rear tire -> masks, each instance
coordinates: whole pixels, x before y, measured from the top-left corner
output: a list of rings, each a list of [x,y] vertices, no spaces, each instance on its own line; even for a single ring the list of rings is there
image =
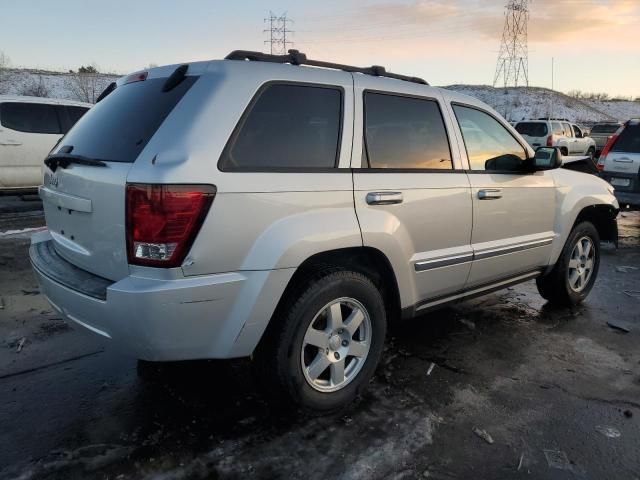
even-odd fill
[[[561,147],[560,150],[562,155],[564,156],[568,156],[568,149],[565,147]]]
[[[587,152],[587,156],[589,156],[592,162],[595,162],[595,158],[596,152],[594,147],[589,147],[588,151]]]
[[[281,403],[294,404],[305,410],[327,412],[344,407],[362,392],[373,375],[382,353],[386,331],[386,313],[382,295],[369,278],[356,271],[328,271],[309,279],[300,292],[289,295],[278,308],[265,335],[255,354],[254,361],[261,382],[269,394]]]
[[[600,240],[598,232],[591,222],[582,222],[574,227],[567,240],[561,254],[551,272],[544,276],[536,279],[537,288],[542,297],[554,304],[565,306],[571,306],[579,304],[587,297],[595,282],[599,268],[600,254]]]

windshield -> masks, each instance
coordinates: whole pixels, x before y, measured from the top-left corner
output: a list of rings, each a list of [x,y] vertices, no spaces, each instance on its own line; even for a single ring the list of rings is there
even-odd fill
[[[174,88],[166,92],[161,91],[167,78],[155,78],[119,86],[110,94],[88,111],[60,143],[60,148],[71,146],[73,155],[79,155],[94,159],[133,163],[170,112],[198,78],[192,76],[186,78]]]

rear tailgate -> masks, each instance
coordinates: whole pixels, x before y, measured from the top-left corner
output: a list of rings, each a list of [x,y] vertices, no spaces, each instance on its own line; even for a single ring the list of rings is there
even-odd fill
[[[630,121],[620,133],[618,138],[612,146],[605,159],[604,166],[603,177],[613,185],[616,190],[625,191],[640,191],[640,183],[638,177],[640,170],[640,121]]]
[[[547,137],[549,133],[546,123],[542,122],[519,122],[515,127],[516,130],[534,149],[540,146],[545,146],[547,141]]]
[[[106,279],[118,280],[128,275],[125,223],[125,191],[128,171],[165,119],[199,77],[188,75],[167,91],[166,86],[168,76],[176,69],[164,67],[150,71],[147,76],[138,74],[119,81],[117,87],[85,115],[70,131],[52,152],[52,158],[64,159],[65,155],[78,159],[100,160],[102,164],[88,165],[72,161],[55,163],[51,167],[45,167],[45,178],[41,192],[47,225],[53,238],[55,249],[59,255],[81,268]]]

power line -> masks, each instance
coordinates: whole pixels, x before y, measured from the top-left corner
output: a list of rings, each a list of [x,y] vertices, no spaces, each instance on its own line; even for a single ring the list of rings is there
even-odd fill
[[[286,12],[279,16],[274,15],[274,13],[270,11],[269,16],[263,20],[268,24],[268,28],[263,31],[264,33],[268,33],[268,39],[264,41],[265,44],[269,44],[269,53],[274,54],[286,54],[289,48],[293,46],[293,42],[287,39],[294,32],[288,28],[288,24],[293,23],[293,20],[287,18]]]
[[[519,81],[523,81],[528,87],[528,51],[527,26],[529,17],[528,0],[509,0],[505,12],[505,19],[501,44],[496,67],[493,84],[494,88],[501,78],[504,87],[511,86],[518,87]]]

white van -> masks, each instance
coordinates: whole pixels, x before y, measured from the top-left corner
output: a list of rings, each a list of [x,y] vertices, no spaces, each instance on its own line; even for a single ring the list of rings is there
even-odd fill
[[[42,183],[42,163],[47,154],[61,137],[91,108],[90,104],[65,100],[23,96],[8,96],[0,95],[0,191],[6,191],[36,188]]]

